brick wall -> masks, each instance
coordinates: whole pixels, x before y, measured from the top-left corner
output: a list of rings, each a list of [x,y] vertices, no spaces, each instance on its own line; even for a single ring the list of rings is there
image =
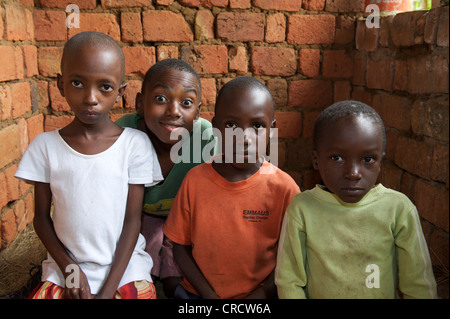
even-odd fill
[[[411,12],[381,19],[381,28],[368,30],[363,22],[365,0],[122,0],[24,0],[18,1],[6,0],[0,4],[0,56],[3,61],[0,72],[0,250],[6,248],[33,219],[33,189],[13,177],[21,156],[29,143],[38,133],[64,126],[72,119],[68,106],[57,90],[55,81],[64,42],[79,31],[92,30],[107,33],[120,43],[126,56],[127,93],[111,112],[113,120],[134,109],[134,99],[146,70],[157,61],[170,57],[183,59],[191,64],[201,76],[203,88],[202,115],[210,120],[218,88],[235,76],[251,75],[264,82],[273,93],[276,104],[276,117],[279,130],[279,166],[293,176],[303,190],[311,188],[319,179],[310,162],[313,122],[322,109],[335,101],[351,98],[367,102],[378,110],[386,123],[388,138],[387,155],[380,178],[383,183],[408,195],[419,208],[428,242],[433,251],[433,263],[439,258],[448,266],[448,186],[448,7],[434,9],[429,12]],[[75,2],[80,8],[80,28],[67,29],[65,7]]]

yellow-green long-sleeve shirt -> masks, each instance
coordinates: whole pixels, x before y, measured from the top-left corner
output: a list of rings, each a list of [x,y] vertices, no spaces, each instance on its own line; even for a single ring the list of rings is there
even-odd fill
[[[313,189],[295,195],[286,211],[279,243],[275,280],[280,298],[398,298],[397,288],[404,298],[437,298],[436,286],[427,245],[422,231],[417,210],[411,201],[401,193],[378,184],[357,203],[344,203],[335,195],[322,189],[319,185]]]

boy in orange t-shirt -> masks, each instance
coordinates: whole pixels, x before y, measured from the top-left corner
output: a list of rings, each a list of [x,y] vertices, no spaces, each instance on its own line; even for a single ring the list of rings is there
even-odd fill
[[[220,90],[212,123],[221,145],[225,145],[225,154],[192,169],[186,176],[177,194],[168,218],[163,227],[164,234],[174,242],[173,254],[185,277],[174,293],[176,298],[203,298],[207,299],[224,298],[276,298],[276,288],[274,282],[274,273],[278,242],[284,213],[291,199],[300,189],[290,176],[264,159],[265,151],[270,138],[270,129],[275,127],[273,98],[265,85],[250,77],[240,77],[229,82]],[[230,131],[235,136],[230,139]]]

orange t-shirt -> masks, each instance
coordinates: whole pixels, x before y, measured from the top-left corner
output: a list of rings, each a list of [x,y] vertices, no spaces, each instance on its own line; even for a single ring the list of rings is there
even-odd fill
[[[259,287],[275,268],[278,241],[284,214],[291,198],[301,190],[290,176],[270,163],[265,162],[259,171],[246,180],[237,182],[229,182],[216,172],[210,163],[202,164],[190,170],[183,180],[163,229],[166,236],[176,243],[183,245],[193,245],[192,254],[203,275],[220,298],[243,298]],[[194,294],[198,294],[185,277],[182,283],[183,287]],[[262,167],[273,169],[273,174],[261,174]]]

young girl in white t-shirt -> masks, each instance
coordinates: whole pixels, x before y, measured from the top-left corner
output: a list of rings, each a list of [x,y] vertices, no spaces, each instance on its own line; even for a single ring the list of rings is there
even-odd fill
[[[75,116],[72,122],[62,129],[38,135],[30,144],[21,161],[15,176],[35,184],[35,209],[34,226],[36,232],[48,251],[48,257],[43,263],[42,281],[32,294],[30,298],[113,298],[157,298],[151,277],[152,259],[144,250],[145,242],[143,236],[139,234],[144,187],[155,184],[163,179],[154,148],[144,133],[137,130],[119,127],[109,117],[109,112],[115,103],[123,96],[126,85],[124,81],[124,56],[120,47],[110,36],[97,32],[83,32],[72,37],[65,45],[61,65],[61,75],[58,74],[57,84],[62,96],[66,99]],[[52,200],[55,209],[51,215]]]

